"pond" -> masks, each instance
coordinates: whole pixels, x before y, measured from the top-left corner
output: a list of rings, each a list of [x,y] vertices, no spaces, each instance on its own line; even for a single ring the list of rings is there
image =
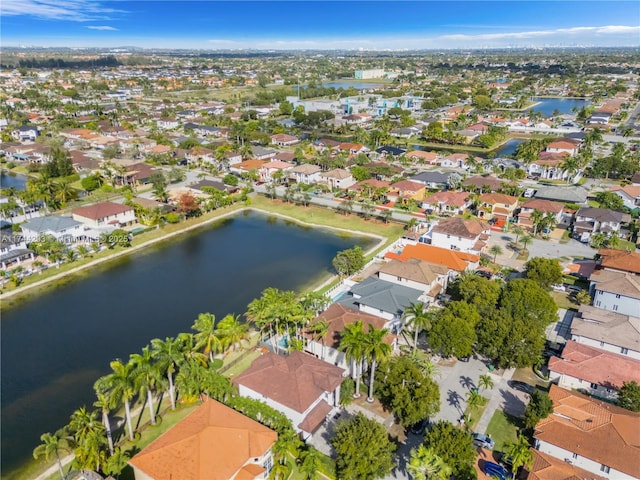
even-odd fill
[[[0,189],[14,188],[17,190],[24,190],[28,179],[29,178],[24,175],[17,174],[13,172],[8,172],[4,170],[0,170]]]
[[[582,99],[560,98],[554,98],[532,97],[532,101],[537,102],[537,104],[529,108],[529,110],[541,113],[544,117],[549,117],[553,116],[553,112],[557,110],[561,114],[574,114],[574,109],[578,111],[585,106],[589,105],[592,102]]]
[[[360,244],[364,250],[372,245],[373,239],[335,234],[328,230],[305,227],[289,221],[251,211],[215,223],[199,231],[114,262],[109,266],[10,309],[3,309],[1,340],[1,454],[3,479],[29,458],[42,433],[53,432],[67,423],[72,411],[84,405],[90,408],[94,400],[93,385],[97,378],[109,372],[109,362],[117,357],[127,361],[130,353],[138,353],[153,338],[163,338],[188,331],[199,313],[212,312],[219,319],[228,313],[244,314],[247,305],[267,287],[298,291],[306,289],[332,270],[331,263],[337,252]]]
[[[524,140],[518,139],[510,139],[498,148],[495,152],[495,157],[503,157],[508,156],[514,154],[517,148]]]

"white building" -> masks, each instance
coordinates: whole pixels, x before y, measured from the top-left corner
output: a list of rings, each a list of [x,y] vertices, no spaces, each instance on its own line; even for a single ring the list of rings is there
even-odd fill
[[[488,224],[474,220],[467,220],[460,218],[455,217],[441,220],[431,231],[432,237],[432,245],[438,247],[479,255],[485,248],[490,235],[490,228]]]
[[[40,240],[47,235],[51,235],[57,240],[69,245],[84,235],[84,225],[70,217],[53,215],[51,216],[39,217],[31,219],[21,225],[22,234],[27,243]]]
[[[626,315],[637,316],[640,311],[640,276],[630,273],[611,271],[613,270],[595,270],[590,277],[590,291],[593,296],[593,304],[595,307],[620,313]]]

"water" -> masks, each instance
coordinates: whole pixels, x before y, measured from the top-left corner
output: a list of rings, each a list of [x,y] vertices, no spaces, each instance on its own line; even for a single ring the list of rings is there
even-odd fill
[[[552,98],[532,97],[532,101],[540,103],[528,109],[536,112],[540,112],[544,117],[551,117],[556,109],[561,114],[574,114],[573,109],[575,108],[577,112],[583,107],[588,105],[592,102],[586,100],[580,99],[556,98]]]
[[[244,314],[247,305],[267,287],[299,290],[332,269],[331,262],[337,252],[358,244],[367,249],[371,239],[338,236],[326,230],[308,228],[273,217],[251,212],[218,222],[204,230],[124,259],[113,265],[2,313],[1,358],[1,455],[3,478],[29,458],[42,433],[52,432],[66,424],[72,412],[83,405],[91,406],[94,400],[92,385],[97,378],[109,372],[109,362],[116,358],[128,359],[130,353],[137,353],[153,338],[164,338],[188,331],[200,312],[212,312],[219,319],[229,313]]]
[[[18,190],[24,190],[28,179],[26,176],[18,174],[12,172],[8,172],[4,171],[0,171],[0,189],[5,189],[13,187]]]
[[[500,148],[496,150],[495,155],[497,157],[503,157],[508,156],[514,154],[517,148],[524,140],[518,139],[510,139],[500,147]]]
[[[328,88],[333,88],[340,89],[338,88],[347,89],[352,87],[358,90],[364,90],[380,88],[384,87],[387,84],[381,83],[368,83],[348,81],[330,81],[322,84],[323,87]]]

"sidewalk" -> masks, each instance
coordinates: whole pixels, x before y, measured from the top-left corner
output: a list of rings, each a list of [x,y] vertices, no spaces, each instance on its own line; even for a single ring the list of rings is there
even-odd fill
[[[496,410],[504,408],[506,401],[502,393],[507,390],[507,383],[512,377],[515,371],[515,368],[510,368],[505,370],[499,382],[497,382],[491,390],[491,397],[489,400],[488,404],[483,413],[474,430],[479,433],[485,433],[489,423]]]

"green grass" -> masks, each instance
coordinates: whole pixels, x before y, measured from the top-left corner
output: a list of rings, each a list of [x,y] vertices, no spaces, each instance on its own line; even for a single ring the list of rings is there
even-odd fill
[[[505,446],[510,442],[516,442],[518,431],[521,426],[521,420],[517,418],[507,414],[500,410],[496,410],[488,425],[486,432],[495,441],[495,450],[500,451],[504,451]]]
[[[573,302],[569,297],[566,292],[551,291],[549,294],[554,300],[556,304],[559,308],[570,309],[577,309],[579,305]]]
[[[478,407],[471,409],[467,406],[463,416],[467,419],[466,424],[467,428],[473,430],[475,426],[478,422],[482,416],[488,404],[488,399],[485,397],[481,397],[483,400],[481,404]]]
[[[237,376],[244,372],[245,370],[249,368],[253,361],[257,358],[261,356],[260,351],[254,349],[245,353],[237,363],[222,372],[222,374],[228,377]]]

